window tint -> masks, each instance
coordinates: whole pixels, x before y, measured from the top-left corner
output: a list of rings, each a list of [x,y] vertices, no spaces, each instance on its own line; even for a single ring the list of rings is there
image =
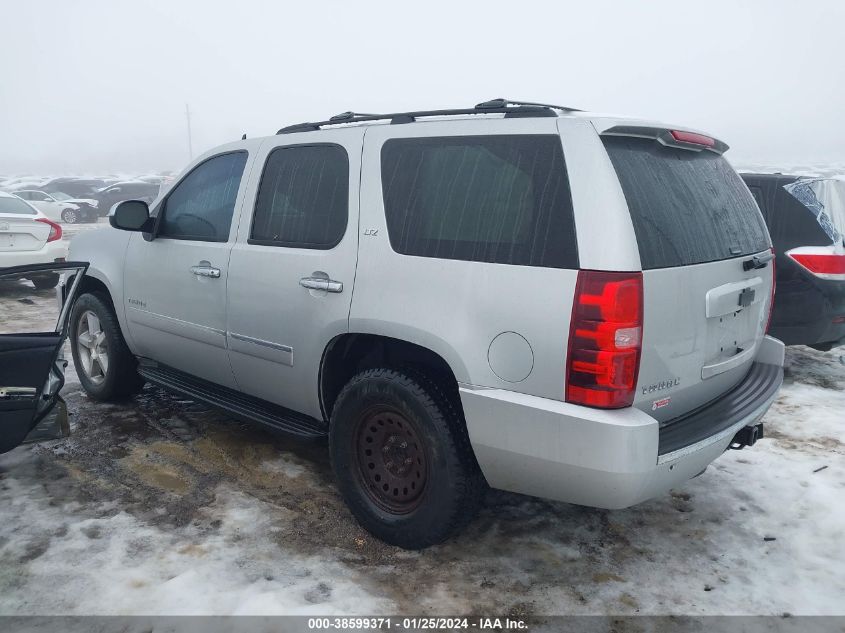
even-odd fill
[[[333,145],[315,145],[311,146],[285,147],[273,150],[268,157],[260,185],[255,208],[250,243],[257,244],[326,249],[338,244],[346,231],[348,211],[349,183],[349,166],[346,151],[341,147]]]
[[[402,254],[461,260],[563,268],[578,268],[578,259],[571,198],[560,137],[552,135],[493,135],[398,139],[391,139],[384,144],[381,155],[382,183],[389,239],[394,250]]]
[[[631,215],[637,239],[643,269],[674,267],[719,260],[760,252],[769,248],[769,239],[765,225],[753,198],[738,175],[724,158],[710,151],[696,152],[664,146],[653,140],[627,137],[605,137],[603,140],[620,181]]]
[[[174,188],[166,199],[158,235],[170,238],[225,242],[228,238],[236,199],[247,156],[247,152],[234,152],[212,158],[199,165]]]

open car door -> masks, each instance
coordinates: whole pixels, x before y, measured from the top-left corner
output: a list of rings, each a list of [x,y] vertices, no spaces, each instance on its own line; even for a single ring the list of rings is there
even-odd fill
[[[0,268],[0,454],[9,451],[23,443],[60,437],[68,433],[66,408],[58,392],[64,384],[64,369],[67,365],[62,352],[68,329],[69,314],[79,283],[88,267],[87,263],[63,262]],[[62,277],[65,282],[66,295],[63,302],[55,289],[44,289],[48,286],[61,286]]]

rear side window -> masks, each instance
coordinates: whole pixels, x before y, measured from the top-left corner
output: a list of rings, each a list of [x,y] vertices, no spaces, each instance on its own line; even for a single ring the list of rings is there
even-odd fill
[[[384,144],[381,154],[382,183],[389,239],[394,250],[402,254],[448,259],[558,268],[578,268],[578,258],[571,198],[560,138],[554,135],[499,135],[391,139]]]
[[[158,231],[158,236],[177,239],[224,242],[228,240],[235,204],[247,157],[247,152],[233,152],[216,156],[200,164],[175,186],[166,199],[161,224]]]
[[[726,259],[759,252],[769,248],[769,239],[764,222],[755,202],[741,179],[723,157],[711,151],[697,152],[664,146],[652,139],[609,136],[603,140],[620,181],[630,212],[637,239],[643,269],[651,269],[682,266]]]
[[[338,145],[311,145],[277,148],[268,157],[259,188],[249,244],[321,249],[330,249],[339,243],[346,231],[348,214],[349,186],[349,165],[346,151]]]

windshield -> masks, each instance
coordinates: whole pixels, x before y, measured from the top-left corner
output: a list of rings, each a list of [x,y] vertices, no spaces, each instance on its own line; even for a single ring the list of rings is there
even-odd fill
[[[62,192],[54,192],[50,194],[55,200],[67,200],[72,199],[72,196]]]
[[[38,213],[35,209],[19,198],[15,197],[10,197],[0,196],[0,214],[36,215]]]

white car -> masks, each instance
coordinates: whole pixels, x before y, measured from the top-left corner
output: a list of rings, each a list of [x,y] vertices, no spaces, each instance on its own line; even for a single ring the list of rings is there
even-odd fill
[[[62,229],[60,225],[45,217],[42,213],[22,199],[8,193],[0,192],[0,270],[9,267],[34,264],[45,264],[65,261],[67,254],[67,243],[62,240]],[[33,277],[31,280],[38,289],[54,287],[58,283],[59,275],[52,274]]]
[[[37,190],[18,190],[13,193],[31,204],[52,220],[69,224],[73,224],[81,222],[96,222],[98,218],[97,209],[97,200],[77,199],[61,192],[49,193]]]

